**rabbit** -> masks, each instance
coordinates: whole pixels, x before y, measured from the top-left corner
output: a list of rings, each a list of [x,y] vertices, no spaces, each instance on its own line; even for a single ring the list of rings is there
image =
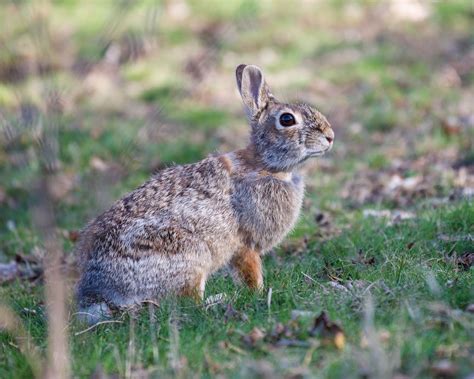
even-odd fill
[[[187,296],[202,300],[206,281],[215,271],[229,264],[245,284],[256,290],[263,289],[262,256],[280,242],[293,227],[300,213],[304,192],[304,181],[297,168],[309,158],[320,156],[332,148],[334,133],[327,119],[319,112],[305,104],[289,104],[278,101],[270,92],[260,67],[242,64],[236,68],[237,85],[250,123],[250,140],[246,148],[221,155],[212,155],[196,163],[166,168],[117,202],[108,210],[87,225],[81,233],[75,251],[79,257],[81,272],[76,291],[77,301],[82,319],[92,324],[112,315],[114,310],[123,309],[148,301],[157,301],[167,295]]]

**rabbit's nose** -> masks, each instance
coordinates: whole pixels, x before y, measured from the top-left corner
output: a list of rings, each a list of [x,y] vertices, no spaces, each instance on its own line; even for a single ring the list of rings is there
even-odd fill
[[[333,133],[332,129],[326,129],[324,133],[324,135],[326,139],[329,143],[332,143],[334,140],[334,131]]]

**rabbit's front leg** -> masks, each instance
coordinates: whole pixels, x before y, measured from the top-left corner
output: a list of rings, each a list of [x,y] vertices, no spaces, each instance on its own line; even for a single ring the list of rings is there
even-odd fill
[[[204,293],[207,275],[204,273],[199,272],[192,276],[187,282],[180,294],[182,296],[189,297],[193,299],[198,303],[202,301],[204,297]]]
[[[253,289],[258,290],[263,289],[263,283],[262,264],[260,256],[258,252],[252,249],[247,248],[243,248],[234,255],[231,262],[232,265],[246,285]]]

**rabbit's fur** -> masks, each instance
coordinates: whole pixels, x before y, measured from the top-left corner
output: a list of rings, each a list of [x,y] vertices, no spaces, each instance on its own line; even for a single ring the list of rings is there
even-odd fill
[[[78,304],[83,318],[92,323],[110,314],[111,309],[128,307],[149,300],[157,300],[168,294],[193,296],[202,299],[206,280],[214,272],[229,262],[248,286],[259,290],[263,285],[261,256],[282,240],[295,223],[301,208],[304,190],[303,178],[296,172],[297,167],[309,157],[321,155],[332,147],[334,133],[325,117],[305,104],[287,104],[277,101],[270,92],[260,69],[251,65],[239,65],[236,70],[237,82],[251,125],[251,138],[247,148],[222,155],[212,156],[193,164],[172,167],[161,171],[144,184],[118,201],[107,211],[88,224],[82,232],[76,250],[80,258],[82,273],[77,289]],[[280,122],[282,113],[290,113],[297,124],[284,127]]]

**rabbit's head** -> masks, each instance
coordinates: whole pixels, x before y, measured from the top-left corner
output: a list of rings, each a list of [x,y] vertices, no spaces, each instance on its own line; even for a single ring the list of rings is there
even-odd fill
[[[291,104],[279,102],[270,92],[265,81],[263,73],[257,66],[241,64],[237,67],[236,72],[237,85],[241,95],[251,126],[251,142],[258,158],[270,171],[288,171],[309,158],[323,155],[327,151],[333,146],[334,133],[328,121],[321,113],[307,105],[299,103]]]

